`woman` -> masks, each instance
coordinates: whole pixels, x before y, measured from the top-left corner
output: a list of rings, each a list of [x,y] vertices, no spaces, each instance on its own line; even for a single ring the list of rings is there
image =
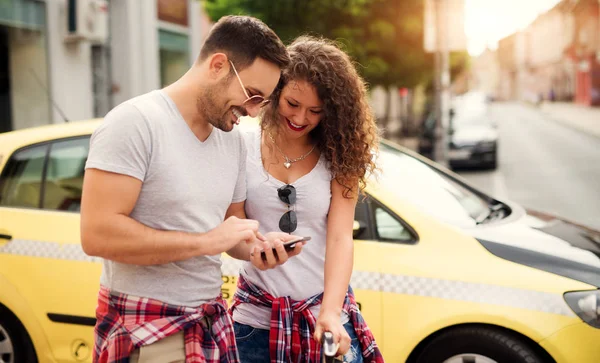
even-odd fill
[[[260,271],[247,262],[243,267],[232,308],[238,349],[242,363],[257,362],[319,362],[320,339],[323,332],[330,331],[340,344],[339,353],[345,353],[346,362],[370,362],[384,362],[370,332],[360,315],[349,283],[353,266],[353,226],[355,205],[369,173],[374,170],[373,154],[376,150],[378,137],[375,121],[368,103],[365,85],[346,54],[329,41],[303,36],[294,41],[289,47],[291,65],[283,71],[280,82],[261,118],[261,129],[248,133],[247,188],[246,215],[259,221],[261,230],[276,230],[312,238],[304,245],[302,253],[271,271]]]

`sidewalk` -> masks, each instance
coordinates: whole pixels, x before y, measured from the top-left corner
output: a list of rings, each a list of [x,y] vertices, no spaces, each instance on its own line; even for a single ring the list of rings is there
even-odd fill
[[[548,102],[544,102],[540,108],[541,112],[545,114],[548,118],[579,130],[583,132],[600,138],[600,107],[588,107],[566,102],[558,102],[552,103]]]

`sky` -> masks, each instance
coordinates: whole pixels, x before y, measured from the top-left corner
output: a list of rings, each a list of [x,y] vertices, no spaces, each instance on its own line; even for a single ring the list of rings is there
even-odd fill
[[[465,31],[467,38],[467,44],[468,50],[471,55],[477,55],[481,53],[488,47],[492,49],[497,49],[497,41],[516,31],[524,28],[528,25],[540,14],[548,10],[558,3],[561,0],[465,0]]]

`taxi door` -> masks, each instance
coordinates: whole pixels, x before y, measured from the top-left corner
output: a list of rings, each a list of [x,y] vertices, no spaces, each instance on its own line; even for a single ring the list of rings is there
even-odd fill
[[[403,326],[406,319],[403,315],[402,311],[408,312],[401,305],[409,301],[402,296],[394,294],[394,276],[406,273],[405,267],[410,265],[416,252],[417,236],[413,229],[373,196],[369,196],[364,200],[359,202],[356,209],[354,234],[355,238],[355,255],[354,270],[351,284],[354,289],[364,317],[375,336],[377,342],[386,360],[399,361],[396,353],[392,356],[389,352],[395,352],[397,347],[404,344],[399,344],[399,337],[390,335],[390,326],[397,325]],[[398,305],[395,309],[399,314],[390,315],[389,299],[393,296]]]
[[[22,148],[3,158],[7,159],[0,175],[0,233],[4,237],[0,242],[0,279],[16,290],[43,330],[54,359],[60,362],[91,361],[91,350],[93,346],[93,326],[95,322],[95,309],[101,269],[99,261],[84,254],[80,244],[80,222],[79,213],[85,162],[87,158],[89,147],[89,136],[59,139]],[[41,362],[47,361],[49,357],[39,356]],[[40,338],[32,336],[33,341]]]
[[[383,321],[381,305],[380,276],[380,267],[378,263],[375,236],[370,215],[370,204],[367,199],[363,200],[361,196],[355,210],[354,235],[354,263],[351,284],[355,294],[357,303],[366,322],[375,337],[377,343],[382,349],[383,339]]]

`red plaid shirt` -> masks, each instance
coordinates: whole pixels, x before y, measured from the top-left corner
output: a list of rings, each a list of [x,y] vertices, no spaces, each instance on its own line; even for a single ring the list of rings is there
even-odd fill
[[[269,341],[271,363],[308,362],[317,363],[321,361],[321,346],[313,337],[317,320],[309,309],[322,303],[322,293],[301,301],[294,301],[287,297],[274,297],[266,291],[253,284],[240,275],[237,290],[233,298],[233,303],[230,311],[233,312],[236,306],[242,303],[249,303],[260,306],[271,308],[271,315]],[[384,363],[383,358],[371,332],[361,315],[352,291],[350,288],[344,301],[343,310],[349,315],[361,346],[364,363]]]
[[[232,321],[227,311],[226,301],[219,297],[216,301],[204,304],[196,308],[171,305],[157,300],[110,292],[107,288],[101,286],[96,314],[95,339],[93,362],[128,363],[130,354],[139,347],[151,344],[183,330],[185,339],[186,363],[196,362],[209,363],[239,363]],[[205,316],[210,322],[207,327]]]

